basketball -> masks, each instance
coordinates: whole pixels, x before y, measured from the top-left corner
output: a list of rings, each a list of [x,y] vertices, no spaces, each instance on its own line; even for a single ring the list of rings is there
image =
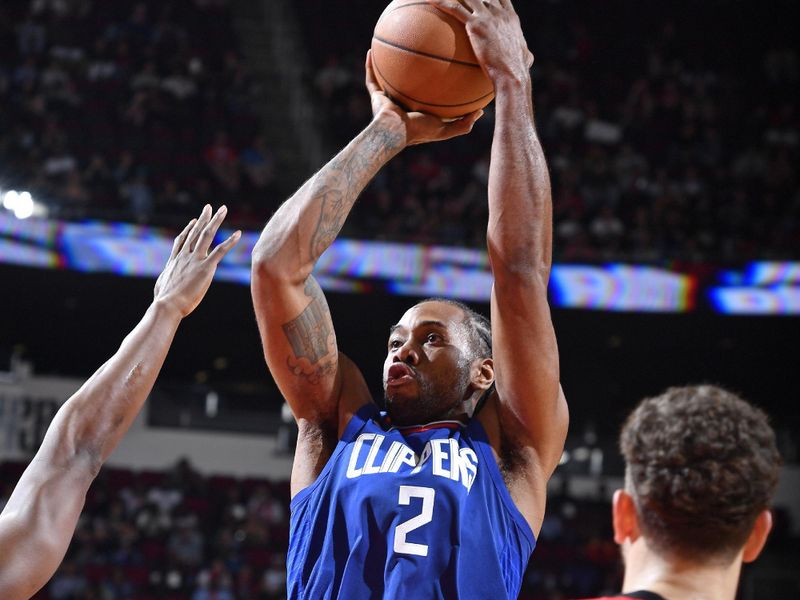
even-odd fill
[[[444,118],[456,118],[485,107],[494,97],[493,85],[477,61],[463,23],[423,1],[415,0],[394,0],[386,8],[376,24],[371,45],[373,67],[377,81],[385,93],[407,110],[424,112]]]

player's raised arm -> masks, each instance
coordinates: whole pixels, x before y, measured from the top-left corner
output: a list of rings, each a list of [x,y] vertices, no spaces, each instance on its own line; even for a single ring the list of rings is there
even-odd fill
[[[168,263],[156,283],[154,300],[142,319],[125,339],[119,349],[58,411],[38,452],[22,476],[0,516],[0,598],[7,600],[27,599],[45,584],[63,559],[85,500],[85,494],[102,465],[117,445],[139,412],[162,366],[180,321],[196,308],[208,289],[218,264],[239,238],[239,231],[209,253],[209,246],[226,213],[224,206],[213,216],[208,205],[198,220],[193,220],[176,239]]]
[[[544,507],[544,490],[542,482],[548,479],[560,459],[568,423],[567,405],[560,388],[558,352],[547,299],[547,289],[552,259],[552,207],[549,174],[534,122],[530,68],[533,58],[527,47],[518,19],[510,0],[464,0],[461,4],[444,0],[429,0],[435,5],[465,22],[476,55],[495,86],[496,122],[492,147],[489,186],[488,252],[495,281],[491,301],[491,316],[498,413],[505,444],[531,453],[530,486],[513,484],[511,490],[530,522],[540,521]],[[533,496],[519,494],[520,489],[538,488]]]
[[[317,260],[336,238],[359,194],[383,165],[408,145],[445,139],[469,132],[479,114],[473,114],[457,122],[446,124],[437,118],[419,113],[406,113],[392,103],[376,84],[368,54],[366,66],[366,84],[371,96],[374,118],[368,127],[285,202],[268,223],[253,251],[252,282],[253,300],[267,363],[274,378],[302,429],[307,425],[340,434],[354,411],[370,399],[359,371],[344,357],[339,354],[330,313],[323,293],[311,274]]]

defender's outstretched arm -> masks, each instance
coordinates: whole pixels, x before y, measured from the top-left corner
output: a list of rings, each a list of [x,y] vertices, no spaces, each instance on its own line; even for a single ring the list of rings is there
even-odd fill
[[[213,217],[208,205],[198,220],[193,220],[176,239],[168,263],[156,283],[154,300],[139,323],[125,339],[119,349],[57,412],[36,455],[22,476],[0,516],[0,598],[7,600],[28,599],[47,582],[63,559],[85,501],[85,495],[101,466],[115,448],[134,420],[151,390],[165,359],[180,321],[196,308],[208,289],[218,264],[241,236],[238,231],[209,253],[209,246],[226,213],[224,206]]]

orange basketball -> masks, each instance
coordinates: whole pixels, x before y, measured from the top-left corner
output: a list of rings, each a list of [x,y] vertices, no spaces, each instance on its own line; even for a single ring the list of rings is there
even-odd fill
[[[371,43],[373,68],[379,85],[395,101],[406,109],[433,114],[443,118],[455,118],[485,107],[494,97],[493,85],[478,63],[463,23],[421,0],[394,0],[387,6],[376,25]]]

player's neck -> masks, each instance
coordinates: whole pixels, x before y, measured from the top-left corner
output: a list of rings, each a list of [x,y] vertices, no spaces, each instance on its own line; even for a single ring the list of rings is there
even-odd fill
[[[741,569],[741,556],[727,565],[715,564],[699,564],[695,561],[685,560],[668,560],[651,550],[641,537],[626,553],[626,569],[623,587],[623,593],[644,590],[659,594],[667,600],[734,600]]]

